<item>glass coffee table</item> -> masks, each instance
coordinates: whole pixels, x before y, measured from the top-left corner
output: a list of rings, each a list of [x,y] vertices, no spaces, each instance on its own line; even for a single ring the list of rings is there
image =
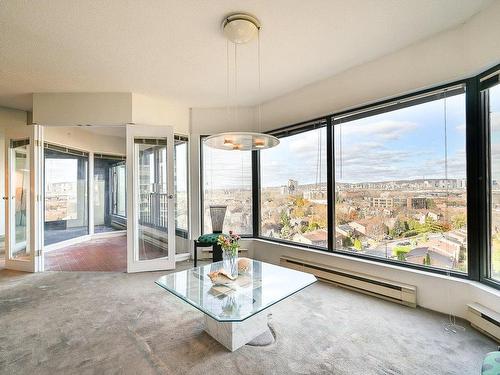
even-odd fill
[[[220,270],[223,266],[223,262],[218,262],[194,268],[165,275],[156,280],[156,284],[203,312],[205,331],[228,349],[234,351],[269,330],[267,323],[267,314],[264,310],[310,285],[316,281],[315,277],[310,274],[250,259],[250,266],[248,272],[241,273],[235,281],[224,285],[214,285],[208,276],[210,272]]]

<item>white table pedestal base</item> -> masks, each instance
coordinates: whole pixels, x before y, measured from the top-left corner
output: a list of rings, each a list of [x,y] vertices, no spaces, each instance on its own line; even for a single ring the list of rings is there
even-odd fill
[[[241,322],[220,322],[205,314],[204,317],[204,328],[207,333],[224,346],[231,351],[234,351],[256,338],[256,337],[269,330],[267,315],[268,311],[263,311]]]

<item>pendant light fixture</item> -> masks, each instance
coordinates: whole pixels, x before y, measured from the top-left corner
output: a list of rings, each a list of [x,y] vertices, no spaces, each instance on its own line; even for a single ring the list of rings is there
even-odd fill
[[[259,93],[261,88],[261,73],[260,50],[260,32],[261,24],[256,18],[248,14],[238,13],[227,16],[222,23],[222,28],[224,36],[235,45],[235,95],[237,87],[236,81],[237,57],[236,51],[237,45],[248,43],[257,36],[258,40],[258,81]],[[218,149],[246,151],[266,149],[279,145],[279,139],[271,135],[259,132],[242,132],[234,131],[216,134],[205,138],[204,142],[207,146]],[[227,76],[228,98],[229,96],[229,48],[227,51]],[[260,132],[261,126],[261,107],[259,103],[259,114],[258,119]]]

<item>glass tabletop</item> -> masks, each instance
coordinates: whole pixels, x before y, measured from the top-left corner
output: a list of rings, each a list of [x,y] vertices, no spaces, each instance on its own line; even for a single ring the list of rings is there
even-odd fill
[[[247,273],[240,273],[236,280],[226,285],[214,285],[208,276],[210,272],[217,271],[223,268],[223,262],[218,262],[203,266],[173,273],[162,276],[155,282],[158,285],[220,322],[236,322],[244,320],[308,286],[315,282],[316,278],[310,274],[254,260],[251,260],[251,265]]]

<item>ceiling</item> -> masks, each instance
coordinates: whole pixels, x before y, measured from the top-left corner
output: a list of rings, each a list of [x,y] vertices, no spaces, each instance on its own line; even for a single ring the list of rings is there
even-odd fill
[[[5,0],[0,2],[0,105],[22,109],[31,109],[31,92],[133,92],[164,97],[190,107],[227,106],[226,69],[226,41],[222,36],[220,26],[223,16],[235,11],[245,11],[256,15],[261,21],[262,88],[259,93],[257,82],[257,41],[238,48],[238,95],[230,94],[231,102],[250,105],[268,100],[394,51],[464,22],[490,4],[491,0],[308,0],[223,0],[213,1],[191,0],[108,0],[104,1],[58,0],[29,1]]]

